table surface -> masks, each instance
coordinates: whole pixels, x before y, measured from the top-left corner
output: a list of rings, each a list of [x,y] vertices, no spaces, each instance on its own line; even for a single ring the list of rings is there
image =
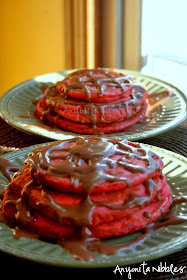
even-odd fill
[[[41,274],[43,279],[46,276],[57,276],[61,279],[67,276],[72,277],[74,276],[87,278],[93,276],[104,276],[109,279],[128,279],[128,273],[124,273],[120,276],[119,270],[115,275],[113,271],[116,267],[109,268],[87,269],[81,269],[57,267],[50,266],[29,261],[14,257],[4,253],[0,253],[0,275],[5,272],[5,275],[15,277],[17,272],[21,278],[25,278],[28,273],[30,277],[36,277]],[[17,130],[9,125],[0,118],[0,156],[6,153],[35,144],[44,143],[52,140],[34,135],[30,135]],[[167,149],[187,157],[187,121],[185,121],[175,129],[157,136],[142,140],[140,142],[156,146]],[[160,263],[164,264],[165,262],[169,267],[171,264],[175,267],[187,266],[187,248],[168,256],[147,262],[147,266],[152,267],[158,267]],[[187,279],[187,269],[185,269],[183,273],[177,273],[174,275],[171,273],[166,273],[151,272],[147,274],[132,272],[132,279]],[[130,265],[128,269],[138,268],[141,264]]]

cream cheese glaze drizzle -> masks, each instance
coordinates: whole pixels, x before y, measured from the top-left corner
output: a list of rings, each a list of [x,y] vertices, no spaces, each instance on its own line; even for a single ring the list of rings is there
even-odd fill
[[[51,176],[64,177],[68,175],[80,182],[85,189],[90,188],[105,181],[126,181],[130,188],[131,182],[126,178],[113,176],[104,172],[105,169],[111,166],[120,165],[133,172],[143,172],[151,176],[156,169],[160,170],[160,166],[158,162],[154,160],[155,153],[142,148],[138,145],[135,147],[129,144],[127,140],[120,141],[95,137],[91,137],[85,138],[78,137],[65,141],[58,141],[48,147],[35,149],[29,156],[25,162],[32,165],[33,170],[45,170],[45,174]],[[132,159],[134,158],[140,159],[146,162],[147,167],[136,166],[128,163],[128,159]],[[53,165],[50,160],[59,159],[57,158],[64,159],[57,164]],[[76,143],[76,145],[68,150],[65,146],[70,143]],[[120,155],[119,160],[114,160],[109,157],[115,155]],[[87,165],[81,165],[82,161],[88,161]],[[59,155],[55,155],[55,152],[63,152]]]

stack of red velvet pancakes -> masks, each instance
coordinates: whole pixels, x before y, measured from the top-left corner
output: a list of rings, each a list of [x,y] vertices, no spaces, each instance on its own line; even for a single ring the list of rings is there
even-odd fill
[[[143,85],[134,81],[131,77],[118,72],[101,69],[94,69],[92,70],[84,69],[72,73],[66,77],[63,81],[59,82],[54,85],[47,88],[36,107],[36,115],[39,119],[52,126],[58,127],[65,130],[83,134],[108,133],[120,131],[138,122],[145,115],[147,107],[147,91]]]
[[[24,165],[15,175],[6,189],[2,203],[2,210],[15,229],[23,229],[41,236],[59,240],[75,239],[84,240],[91,238],[104,238],[123,235],[142,229],[156,220],[169,210],[172,200],[170,188],[162,172],[163,164],[160,158],[153,152],[146,149],[135,143],[131,143],[126,140],[122,141],[96,137],[77,137],[69,140],[58,141],[34,150],[28,155]]]

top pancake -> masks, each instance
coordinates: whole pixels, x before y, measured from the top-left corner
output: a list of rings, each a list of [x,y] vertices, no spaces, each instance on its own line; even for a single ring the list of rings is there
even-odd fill
[[[143,94],[147,90],[140,83],[134,82],[132,78],[122,73],[101,69],[84,69],[72,73],[68,75],[65,79],[57,84],[56,88],[58,92],[64,92],[70,97],[98,103],[115,103],[128,98],[132,93],[132,88],[136,93],[137,91]]]
[[[112,139],[108,139],[96,137],[89,137],[85,138],[77,137],[64,141],[58,141],[53,144],[34,150],[29,156],[26,162],[27,164],[32,166],[34,177],[46,185],[59,190],[69,192],[76,192],[76,193],[88,191],[93,193],[107,191],[118,190],[141,183],[149,178],[161,175],[161,173],[163,166],[161,159],[154,153],[141,148],[139,144],[130,143],[126,140],[121,141]]]

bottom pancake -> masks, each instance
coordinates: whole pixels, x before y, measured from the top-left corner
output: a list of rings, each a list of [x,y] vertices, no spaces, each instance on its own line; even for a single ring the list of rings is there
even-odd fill
[[[127,234],[135,231],[140,230],[159,219],[162,215],[168,211],[172,201],[170,189],[164,176],[159,178],[155,178],[154,181],[155,186],[151,194],[147,193],[144,184],[140,184],[124,190],[108,192],[103,197],[103,193],[97,193],[90,196],[96,205],[93,209],[91,218],[92,222],[85,226],[91,233],[91,238],[107,238]],[[13,183],[9,184],[5,192],[2,208],[4,212],[11,222],[11,224],[16,224],[20,227],[30,231],[33,233],[44,237],[56,239],[66,239],[72,236],[79,236],[82,230],[79,224],[70,217],[60,217],[64,212],[60,209],[73,209],[74,217],[81,211],[81,207],[85,200],[84,194],[80,194],[55,191],[51,189],[42,188],[32,183],[24,195],[24,186],[19,193],[19,188],[16,184],[20,181],[17,180],[18,176]],[[137,198],[141,202],[134,202]],[[28,173],[26,176],[28,180]]]
[[[90,238],[107,238],[124,235],[140,230],[159,219],[162,215],[168,211],[172,201],[172,196],[170,195],[163,200],[159,202],[154,202],[137,212],[127,216],[121,219],[115,220],[111,222],[104,222],[99,224],[95,226],[88,226],[88,228],[92,233]],[[24,223],[24,225],[20,219],[18,224],[20,228],[23,228],[35,234],[45,237],[55,239],[68,239],[72,237],[76,238],[81,235],[82,228],[75,226],[77,225],[71,224],[71,225],[59,223],[48,217],[40,212],[32,212],[33,218],[28,223]]]
[[[139,122],[146,113],[147,108],[147,104],[144,104],[141,110],[136,114],[131,117],[118,122],[108,123],[103,123],[87,124],[75,122],[72,121],[64,118],[59,115],[53,111],[49,111],[48,114],[43,115],[42,114],[43,108],[40,108],[38,104],[36,115],[36,116],[40,118],[42,116],[43,120],[44,121],[49,125],[56,126],[54,127],[59,127],[63,130],[72,131],[76,133],[83,134],[107,133],[111,133],[124,130],[126,128],[135,124]]]

